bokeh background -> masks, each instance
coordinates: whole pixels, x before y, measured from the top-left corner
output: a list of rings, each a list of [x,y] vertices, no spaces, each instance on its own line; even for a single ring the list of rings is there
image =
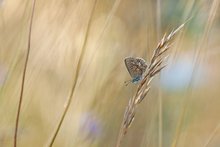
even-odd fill
[[[144,101],[138,106],[134,122],[122,142],[121,147],[220,147],[220,141],[220,51],[220,13],[218,0],[98,0],[95,4],[95,0],[36,0],[36,7],[33,22],[30,56],[28,63],[26,79],[18,133],[18,147],[36,147],[47,146],[62,115],[74,81],[76,85],[70,107],[54,143],[53,147],[110,147],[115,146],[126,106],[138,86],[133,83],[126,87],[123,82],[131,78],[124,65],[124,58],[128,56],[141,57],[149,62],[154,49],[164,33],[168,33],[192,17],[181,32],[176,36],[168,53],[170,57],[166,60],[167,68],[153,80],[151,90]],[[27,51],[28,31],[33,2],[29,0],[0,0],[0,147],[13,147],[13,140],[16,116],[21,86],[22,75]],[[80,75],[75,80],[74,78],[78,70]],[[80,60],[82,62],[81,67],[77,66]],[[91,12],[94,6],[94,13]],[[84,52],[82,46],[85,45]]]

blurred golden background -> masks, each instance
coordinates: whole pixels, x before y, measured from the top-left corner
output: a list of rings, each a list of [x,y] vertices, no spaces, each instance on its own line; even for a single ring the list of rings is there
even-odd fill
[[[22,147],[36,147],[47,146],[51,139],[63,113],[73,85],[76,84],[72,97],[72,101],[53,145],[55,147],[111,147],[115,146],[126,106],[136,90],[137,85],[133,84],[125,86],[124,81],[131,79],[124,64],[124,58],[130,56],[144,58],[148,63],[157,44],[164,34],[170,32],[191,17],[191,19],[174,40],[167,61],[167,68],[153,80],[151,89],[146,98],[137,109],[135,120],[121,143],[121,147],[220,147],[220,56],[220,19],[219,0],[79,0],[36,0],[32,29],[30,54],[28,62],[18,131],[17,146]],[[25,60],[26,56],[30,21],[33,1],[27,0],[0,0],[0,147],[13,147],[15,124]]]

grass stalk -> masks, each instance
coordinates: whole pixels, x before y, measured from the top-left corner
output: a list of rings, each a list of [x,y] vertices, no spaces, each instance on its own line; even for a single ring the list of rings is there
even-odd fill
[[[14,138],[14,147],[18,146],[17,145],[17,137],[19,124],[21,108],[23,100],[23,96],[25,83],[27,68],[29,59],[29,56],[31,48],[31,43],[32,29],[33,19],[35,10],[35,6],[36,0],[33,0],[32,9],[31,15],[29,28],[28,37],[27,52],[25,60],[24,67],[22,75],[22,79],[21,86],[20,95],[19,99],[17,112],[15,125]]]
[[[218,131],[219,131],[220,127],[220,122],[215,128],[209,137],[207,141],[204,146],[204,147],[208,147],[208,146],[214,138]]]
[[[184,27],[185,23],[181,25],[177,28],[177,29],[173,31],[168,35],[164,35],[164,36],[158,44],[154,52],[150,61],[150,63],[146,71],[143,75],[143,79],[139,82],[137,89],[133,97],[131,98],[130,99],[127,107],[125,111],[123,120],[121,126],[118,136],[117,140],[116,147],[120,147],[123,136],[125,136],[134,119],[137,106],[142,102],[148,93],[150,89],[150,84],[152,80],[165,66],[163,65],[162,64],[166,57],[164,57],[164,55],[168,50],[170,48],[170,44],[177,32],[178,32]]]
[[[97,0],[94,0],[94,3],[92,8],[91,13],[87,26],[85,37],[84,41],[82,46],[80,55],[76,70],[76,72],[73,77],[73,84],[71,89],[70,94],[68,98],[63,112],[56,128],[54,133],[53,134],[48,146],[51,147],[52,147],[57,136],[61,127],[65,117],[69,109],[71,103],[73,99],[73,97],[75,90],[79,75],[80,69],[81,71],[82,62],[84,57],[87,44],[88,40],[89,33],[91,28],[91,24],[94,16],[94,12],[97,4]]]
[[[159,120],[158,125],[158,129],[159,127],[158,132],[159,137],[158,140],[158,146],[161,147],[162,147],[163,143],[162,141],[163,137],[162,134],[163,136],[163,113],[162,115],[163,111],[162,113],[163,107],[162,95],[162,91],[163,90],[159,89],[158,96],[158,106],[159,104],[158,109],[159,107],[158,112],[158,122]]]
[[[162,111],[163,108],[161,107],[163,106],[162,101],[162,91],[160,87],[159,86],[158,93],[158,147],[162,147],[162,135],[163,131],[162,133],[163,127],[162,129],[163,124],[163,120]],[[156,20],[157,27],[157,40],[158,42],[161,36],[161,0],[157,0],[157,4],[156,8],[157,12],[156,13],[157,17],[156,15],[157,21]],[[161,78],[161,75],[160,76]]]
[[[93,48],[96,50],[93,51],[88,63],[85,67],[86,67],[84,72],[82,73],[82,77],[84,77],[87,72],[87,70],[90,68],[88,68],[92,62],[92,60],[96,52],[100,47],[102,43],[103,36],[105,33],[108,27],[109,26],[112,19],[114,15],[120,4],[121,0],[115,0],[115,1],[111,10],[109,13],[109,15],[107,17],[102,29],[100,34]],[[80,81],[79,79],[79,84],[80,86],[83,80],[82,78]]]
[[[195,57],[194,63],[193,65],[193,69],[191,78],[190,83],[187,89],[187,93],[190,95],[185,97],[187,98],[184,100],[183,109],[180,116],[177,126],[176,130],[176,134],[175,135],[171,146],[173,147],[177,147],[178,142],[183,124],[186,113],[187,112],[188,102],[189,97],[192,97],[190,96],[192,93],[192,85],[194,77],[193,75],[195,75],[196,71],[197,68],[202,59],[201,52],[204,51],[205,53],[205,48],[206,50],[208,36],[209,34],[214,21],[215,16],[218,8],[219,2],[218,0],[213,0],[213,1],[209,15],[207,23],[205,27],[205,30],[203,36],[201,40],[201,42],[198,47],[197,50]]]

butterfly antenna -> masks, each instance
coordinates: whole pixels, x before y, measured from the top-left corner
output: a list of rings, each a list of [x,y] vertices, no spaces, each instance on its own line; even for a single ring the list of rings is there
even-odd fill
[[[127,86],[133,81],[129,80],[124,82],[125,86]]]

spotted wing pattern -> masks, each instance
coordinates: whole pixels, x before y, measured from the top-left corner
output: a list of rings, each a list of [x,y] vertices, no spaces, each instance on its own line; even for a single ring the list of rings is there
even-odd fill
[[[128,71],[132,78],[134,78],[141,77],[142,75],[145,71],[147,67],[147,65],[144,59],[140,58],[127,57],[124,61]]]

